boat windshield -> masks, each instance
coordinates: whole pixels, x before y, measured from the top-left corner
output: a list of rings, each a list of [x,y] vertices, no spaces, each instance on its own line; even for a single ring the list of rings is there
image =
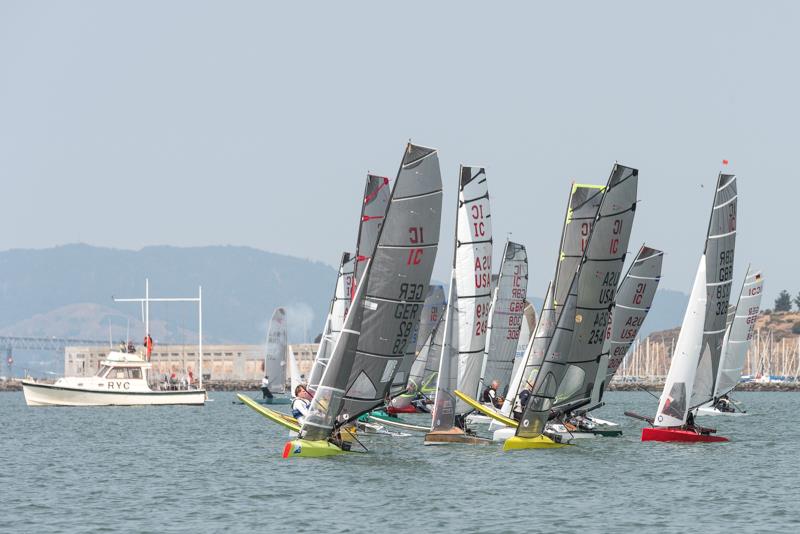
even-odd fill
[[[106,373],[110,368],[109,366],[103,365],[102,365],[95,375],[97,377],[104,377]]]
[[[109,374],[107,378],[112,379],[142,379],[142,374],[141,369],[137,367],[135,368],[118,367],[114,367]]]

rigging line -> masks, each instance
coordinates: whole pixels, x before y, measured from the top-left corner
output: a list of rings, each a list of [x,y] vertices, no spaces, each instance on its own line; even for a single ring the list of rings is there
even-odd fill
[[[356,437],[355,433],[346,428],[342,429],[349,434],[364,450],[365,452],[369,452],[369,449]]]
[[[655,398],[660,402],[660,397],[658,397],[650,391],[645,388],[644,387],[637,384],[637,389],[639,389],[649,394]]]

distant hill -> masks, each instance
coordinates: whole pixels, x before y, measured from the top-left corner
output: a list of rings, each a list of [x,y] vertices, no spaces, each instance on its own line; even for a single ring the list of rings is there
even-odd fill
[[[129,336],[138,343],[144,332],[140,306],[130,303],[114,303],[111,297],[143,297],[145,276],[150,278],[151,296],[195,296],[199,285],[203,286],[204,308],[204,338],[206,342],[264,343],[266,336],[267,322],[275,306],[288,307],[290,342],[312,339],[321,331],[335,282],[335,269],[323,263],[271,253],[246,247],[220,246],[185,248],[166,246],[147,247],[137,251],[115,249],[76,244],[40,250],[12,250],[0,252],[0,335],[69,337],[107,340],[110,332],[115,343]],[[151,330],[157,343],[196,344],[197,318],[196,306],[185,303],[157,304],[151,306]],[[658,292],[652,309],[643,329],[643,334],[680,325],[688,297],[679,292],[665,290]],[[55,354],[33,355],[15,354],[19,370],[26,367],[61,373],[61,356]],[[533,297],[534,304],[539,310],[542,299]]]
[[[166,246],[147,247],[137,251],[103,248],[77,244],[41,250],[8,250],[0,253],[0,333],[7,335],[93,337],[108,338],[109,324],[115,338],[125,335],[130,321],[131,337],[137,340],[142,337],[141,310],[137,304],[114,303],[111,297],[144,297],[144,279],[149,276],[151,296],[195,296],[199,285],[203,286],[204,336],[207,342],[262,343],[265,339],[268,319],[276,306],[285,306],[289,309],[290,339],[294,341],[313,337],[322,327],[335,278],[335,269],[323,263],[275,254],[246,247],[224,246],[185,248]],[[187,303],[151,304],[151,319],[154,323],[154,336],[161,342],[185,342],[197,329],[197,307]]]

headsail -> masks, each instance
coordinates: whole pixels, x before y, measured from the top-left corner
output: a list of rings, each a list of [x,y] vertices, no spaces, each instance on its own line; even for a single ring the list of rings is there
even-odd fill
[[[408,144],[392,192],[389,206],[379,232],[375,248],[361,275],[345,324],[312,402],[310,412],[303,425],[300,435],[303,439],[316,440],[328,438],[333,428],[347,423],[383,403],[390,390],[395,393],[405,389],[409,371],[414,357],[415,346],[409,341],[417,325],[429,283],[438,245],[442,194],[437,150]]]
[[[493,294],[488,327],[486,348],[480,382],[481,386],[496,380],[500,385],[499,393],[508,388],[514,364],[522,326],[528,277],[527,253],[523,245],[507,240],[500,269],[500,274]]]
[[[735,310],[734,318],[726,332],[723,344],[722,357],[713,397],[717,399],[733,390],[739,382],[744,364],[748,348],[752,340],[757,319],[759,315],[761,298],[763,289],[763,279],[760,272],[749,269],[745,278]]]
[[[284,308],[280,307],[275,309],[271,318],[268,333],[265,356],[265,375],[269,376],[271,389],[275,392],[281,393],[285,392],[286,372],[287,334],[286,313]]]
[[[737,197],[735,176],[719,173],[712,212],[708,228],[704,252],[701,258],[689,302],[660,401],[654,425],[662,427],[680,426],[685,423],[689,409],[711,400],[720,358],[728,310],[735,242]]]
[[[470,395],[477,397],[488,324],[491,293],[492,261],[492,231],[488,187],[484,168],[461,165],[459,175],[459,188],[454,257],[454,276],[457,302],[453,303],[458,313],[458,376],[457,389]],[[457,412],[462,414],[472,410],[467,404],[458,399]]]
[[[342,328],[350,306],[350,301],[355,257],[345,252],[342,256],[336,282],[334,295],[330,304],[328,316],[324,326],[319,348],[308,381],[310,390],[314,391],[319,384],[323,373]]]

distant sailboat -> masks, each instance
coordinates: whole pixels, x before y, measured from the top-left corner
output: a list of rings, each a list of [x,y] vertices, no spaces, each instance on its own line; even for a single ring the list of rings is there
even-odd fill
[[[713,400],[698,409],[698,415],[740,415],[744,413],[740,406],[728,396],[738,384],[741,378],[747,352],[754,335],[755,326],[760,310],[761,297],[763,293],[763,279],[760,272],[748,269],[734,312],[733,318],[727,328],[723,343],[722,354],[714,390]]]
[[[265,375],[269,376],[271,389],[275,393],[285,393],[286,389],[286,373],[287,333],[286,312],[284,308],[280,307],[275,309],[270,321],[266,345],[264,367],[265,371]]]

